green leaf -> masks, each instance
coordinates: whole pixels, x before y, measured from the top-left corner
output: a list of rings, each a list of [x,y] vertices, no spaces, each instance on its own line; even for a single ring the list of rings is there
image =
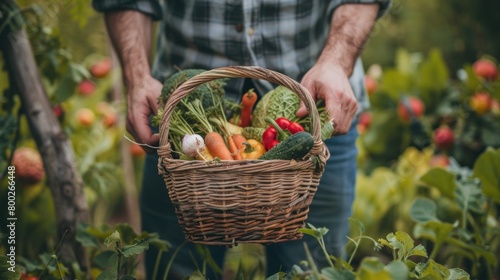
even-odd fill
[[[74,82],[78,83],[79,82],[86,78],[88,78],[90,77],[90,73],[88,71],[83,65],[71,62],[69,66],[70,66],[70,70],[71,76]]]
[[[314,237],[317,239],[322,237],[328,233],[329,229],[324,227],[320,228],[317,228],[313,226],[314,225],[308,223],[308,225],[310,228],[311,229],[305,228],[300,228],[298,231],[304,234],[306,234]]]
[[[389,233],[386,238],[387,240],[390,244],[393,249],[393,250],[397,250],[398,256],[398,260],[402,260],[405,259],[406,252],[407,252],[406,248],[406,244],[403,243],[403,241],[396,237],[396,235],[392,233]]]
[[[98,228],[94,226],[89,226],[87,229],[88,232],[93,236],[100,240],[103,240],[112,234],[114,230],[110,228],[106,225],[102,225],[104,226]]]
[[[412,87],[413,82],[411,76],[405,73],[398,71],[394,69],[386,69],[382,77],[383,83],[381,84],[380,91],[385,92],[394,100],[398,100],[401,93],[410,91]]]
[[[15,265],[15,260],[11,263],[8,262],[12,261],[6,256],[2,255],[1,257],[0,255],[0,279],[11,280],[16,280],[21,278],[21,274],[23,270],[21,267]]]
[[[356,279],[355,275],[352,271],[348,270],[337,270],[336,268],[332,267],[327,267],[321,270],[322,277],[323,275],[324,277],[325,275],[326,279],[344,280],[352,280]]]
[[[486,115],[482,117],[482,121],[480,129],[481,136],[480,136],[483,143],[486,146],[496,147],[500,147],[500,137],[498,137],[498,131],[500,131],[500,121],[499,117],[491,115]]]
[[[412,60],[412,56],[408,51],[408,50],[402,48],[398,48],[396,52],[395,62],[396,64],[396,68],[399,72],[407,74],[411,74],[414,73],[415,68],[415,64]]]
[[[150,245],[151,246],[155,247],[159,250],[163,251],[167,251],[171,246],[171,244],[167,241],[163,240],[159,238],[157,233],[153,233],[143,232],[136,238],[146,240]]]
[[[415,238],[424,238],[429,240],[435,243],[441,243],[445,241],[453,230],[455,228],[452,224],[434,221],[430,221],[426,223],[420,223],[416,224],[414,230],[413,234]]]
[[[428,58],[421,64],[421,65],[417,75],[418,79],[418,85],[419,89],[426,91],[438,92],[446,88],[449,79],[449,75],[448,70],[440,51],[438,49],[434,49],[430,51]]]
[[[411,207],[410,212],[410,217],[415,221],[419,223],[425,223],[429,221],[439,221],[437,217],[436,216],[436,211],[437,207],[435,203],[431,200],[427,198],[417,198]]]
[[[146,240],[142,240],[137,243],[132,245],[128,245],[126,246],[121,250],[123,255],[126,257],[128,257],[140,254],[146,250],[149,249],[149,244]]]
[[[204,280],[206,279],[202,273],[198,270],[195,271],[188,276],[183,279],[187,280]]]
[[[408,255],[409,256],[417,256],[428,257],[426,249],[423,245],[420,244],[415,247],[411,249]]]
[[[369,129],[362,135],[361,140],[363,146],[368,153],[369,154],[375,157],[391,160],[396,159],[409,144],[409,138],[408,128],[404,126],[397,116],[396,109],[377,112],[373,115],[372,122]]]
[[[449,271],[450,273],[448,278],[446,279],[449,280],[468,280],[470,279],[470,275],[465,271],[459,268],[453,268],[449,269]]]
[[[461,208],[466,211],[470,211],[475,213],[482,214],[484,213],[483,206],[486,201],[486,198],[483,193],[480,187],[479,181],[474,178],[467,178],[457,182],[456,201]]]
[[[115,251],[107,250],[100,252],[92,259],[94,265],[99,268],[103,270],[116,267],[116,262],[117,260]]]
[[[99,246],[99,242],[96,237],[92,235],[88,230],[87,232],[88,225],[85,225],[80,223],[77,227],[76,238],[76,240],[82,244],[82,246],[87,247],[98,248]]]
[[[469,95],[475,93],[477,88],[481,87],[481,82],[475,74],[470,64],[464,66],[464,70],[465,70],[467,74],[467,78],[464,84],[468,90],[466,91],[465,92],[465,93],[469,93]]]
[[[355,218],[350,217],[348,220],[349,220],[352,229],[354,227],[359,231],[359,235],[362,235],[365,231],[366,230],[364,224],[359,220]]]
[[[334,128],[332,123],[329,121],[325,121],[327,122],[324,122],[321,128],[321,138],[323,141],[327,140],[331,138],[334,132]]]
[[[61,103],[65,101],[71,97],[74,93],[75,92],[75,88],[77,84],[73,79],[70,73],[66,75],[57,83],[54,95],[56,103]]]
[[[430,186],[437,188],[443,196],[445,196],[451,199],[454,199],[454,193],[456,188],[455,179],[455,175],[442,168],[432,168],[420,178],[422,182]]]
[[[395,237],[404,247],[404,251],[406,256],[414,247],[414,241],[410,236],[410,235],[405,232],[399,231],[397,231],[395,235]]]
[[[113,233],[104,240],[104,245],[108,247],[115,244],[116,242],[120,242],[121,238],[120,239],[120,234],[119,232],[115,230]]]
[[[408,279],[409,274],[409,270],[405,263],[401,261],[392,261],[392,262],[388,264],[385,268],[385,270],[389,272],[391,276],[391,279],[396,279],[401,280]]]
[[[116,271],[112,270],[108,270],[104,271],[97,276],[96,280],[116,280],[117,278]]]
[[[365,257],[362,261],[358,270],[357,275],[357,279],[370,280],[391,280],[392,278],[391,274],[385,267],[384,263],[379,259],[375,257]]]
[[[428,277],[428,279],[434,279],[438,280],[443,279],[443,280],[448,279],[450,273],[448,269],[442,265],[438,263],[433,260],[430,260],[426,263],[418,263],[415,269],[418,275],[419,275],[419,279],[425,279],[425,277]]]
[[[480,179],[483,188],[482,190],[485,195],[493,199],[495,202],[500,203],[500,172],[498,172],[500,169],[500,149],[495,150],[490,148],[481,154],[476,161],[473,170],[473,175]]]
[[[120,233],[120,235],[121,239],[124,244],[131,244],[135,243],[135,242],[138,237],[134,230],[130,224],[123,223],[116,225],[115,229]]]
[[[446,241],[450,243],[455,245],[455,247],[461,248],[465,250],[466,252],[470,252],[472,255],[468,254],[468,255],[463,254],[468,258],[473,259],[478,259],[481,257],[485,259],[488,264],[493,265],[497,264],[497,260],[495,254],[491,252],[491,249],[486,247],[476,245],[473,243],[460,240],[458,238],[452,237],[448,237]]]

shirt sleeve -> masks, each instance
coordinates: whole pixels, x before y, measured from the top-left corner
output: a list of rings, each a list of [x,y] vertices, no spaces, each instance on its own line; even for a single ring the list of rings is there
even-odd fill
[[[158,1],[152,0],[92,0],[92,5],[95,10],[101,12],[105,12],[125,10],[133,10],[142,12],[150,16],[154,20],[160,20],[162,17],[162,10],[160,5]]]
[[[380,7],[377,17],[378,18],[382,17],[389,9],[391,5],[392,1],[393,0],[335,0],[330,2],[330,6],[328,10],[328,11],[332,11],[339,6],[343,4],[360,4],[367,3],[365,4],[377,3],[381,6]]]

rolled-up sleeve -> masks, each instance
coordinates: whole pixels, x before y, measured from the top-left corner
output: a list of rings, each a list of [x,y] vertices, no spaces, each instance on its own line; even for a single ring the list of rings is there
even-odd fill
[[[162,17],[162,12],[161,7],[158,1],[150,0],[92,0],[92,5],[95,10],[101,12],[107,12],[125,10],[134,10],[142,12],[149,15],[154,20],[160,20]]]
[[[381,6],[380,7],[377,17],[378,18],[382,17],[389,9],[391,5],[392,0],[335,0],[330,2],[330,6],[328,10],[332,11],[337,7],[343,4],[370,4],[377,3]]]

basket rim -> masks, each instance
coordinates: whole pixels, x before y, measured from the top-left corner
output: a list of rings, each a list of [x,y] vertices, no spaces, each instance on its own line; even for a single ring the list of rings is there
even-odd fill
[[[272,70],[257,66],[226,66],[205,71],[189,79],[180,85],[172,94],[165,104],[161,122],[160,123],[160,147],[167,146],[168,151],[170,148],[170,144],[168,140],[169,127],[171,118],[176,106],[181,100],[184,97],[201,85],[212,80],[227,78],[249,78],[266,80],[273,83],[286,87],[296,94],[304,104],[311,119],[312,127],[311,134],[315,142],[322,142],[321,135],[321,126],[319,114],[314,101],[308,89],[296,81],[282,73]]]

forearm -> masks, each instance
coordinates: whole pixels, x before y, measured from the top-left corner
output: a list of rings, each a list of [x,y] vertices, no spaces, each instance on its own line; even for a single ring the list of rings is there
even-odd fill
[[[328,39],[320,56],[317,62],[328,62],[338,64],[349,77],[352,73],[355,62],[361,51],[375,23],[379,8],[379,4],[344,4],[336,8],[332,17]]]
[[[105,20],[108,32],[112,43],[119,57],[123,73],[125,85],[129,88],[139,84],[146,76],[150,75],[150,66],[149,62],[151,46],[152,19],[147,15],[137,11],[127,10],[106,13]]]

